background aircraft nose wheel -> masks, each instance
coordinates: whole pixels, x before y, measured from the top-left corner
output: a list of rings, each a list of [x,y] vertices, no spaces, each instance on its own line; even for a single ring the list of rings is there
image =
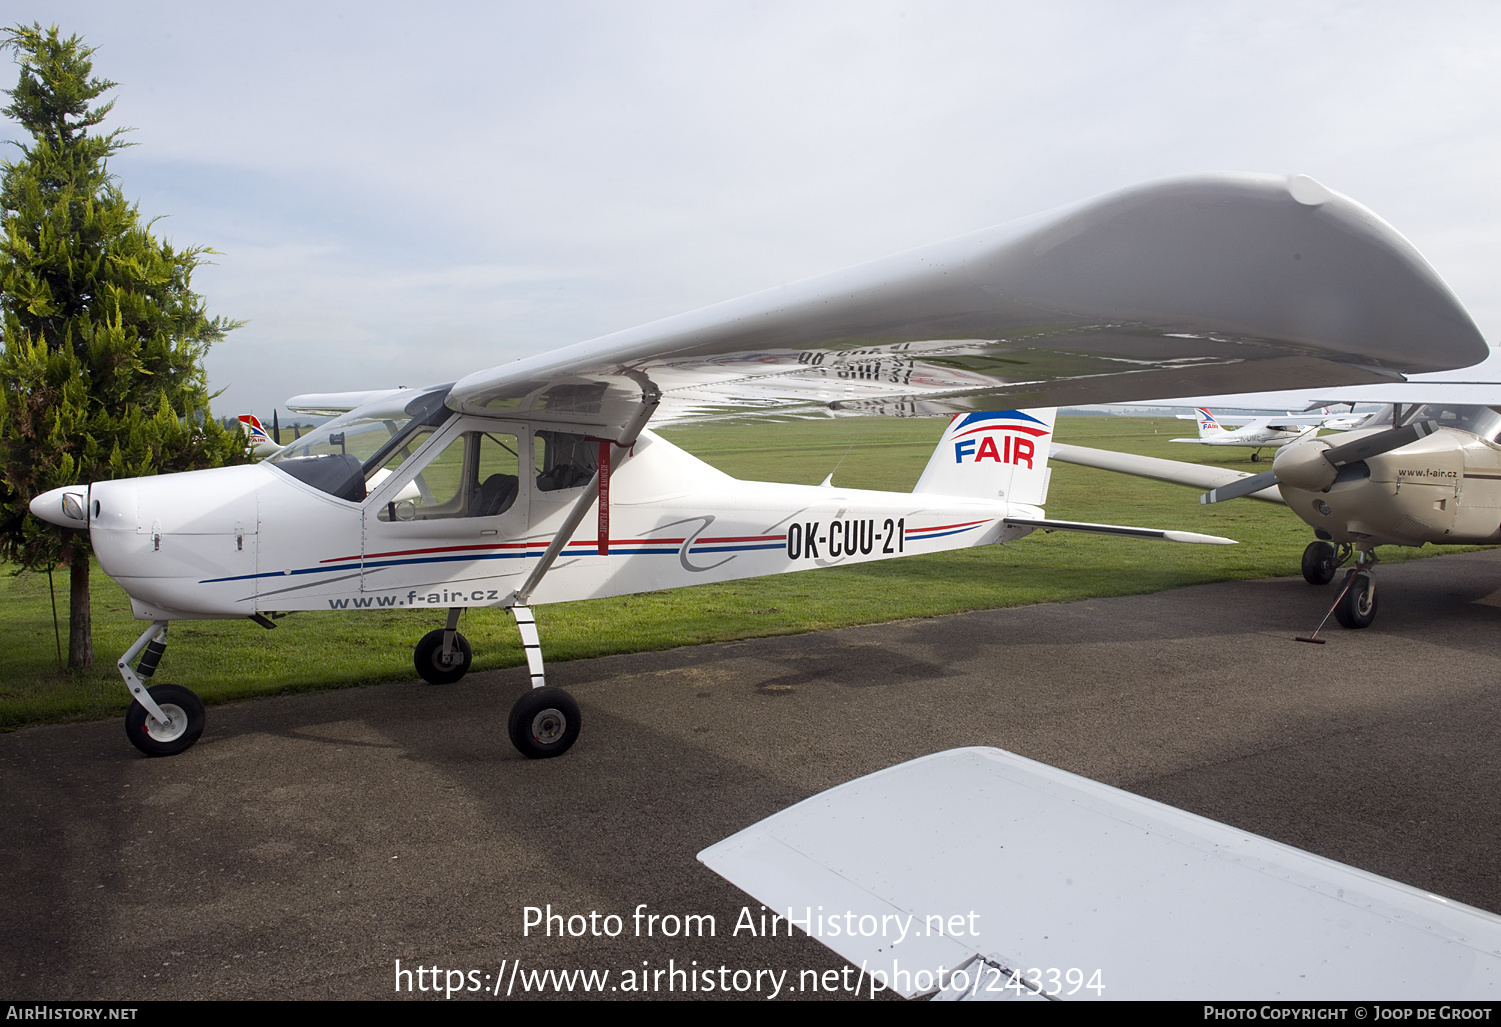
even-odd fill
[[[200,738],[205,725],[204,706],[199,698],[190,690],[181,686],[163,683],[146,690],[169,720],[164,724],[152,717],[140,703],[133,701],[126,714],[125,723],[127,736],[133,745],[148,756],[166,756],[175,755],[188,749]]]
[[[1307,582],[1314,585],[1325,585],[1334,579],[1339,562],[1334,547],[1328,543],[1320,541],[1311,542],[1305,549],[1302,558],[1302,574]]]
[[[1344,628],[1364,628],[1373,622],[1377,609],[1377,602],[1373,576],[1367,572],[1353,569],[1349,572],[1354,578],[1335,608],[1335,617]]]
[[[509,735],[514,746],[525,756],[535,759],[559,756],[566,752],[578,737],[581,722],[579,708],[571,695],[561,689],[551,687],[533,688],[522,696],[511,709],[508,725]]]
[[[457,682],[467,674],[472,662],[472,648],[462,634],[456,634],[451,664],[443,664],[442,657],[444,629],[435,629],[424,636],[414,649],[414,662],[416,671],[421,678],[430,684],[447,684]]]

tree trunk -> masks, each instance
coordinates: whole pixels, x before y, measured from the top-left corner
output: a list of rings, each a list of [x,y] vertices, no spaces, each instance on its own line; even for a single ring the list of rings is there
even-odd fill
[[[90,561],[87,552],[74,546],[70,558],[70,631],[68,665],[71,670],[84,670],[92,667],[94,663],[92,646],[89,583]]]

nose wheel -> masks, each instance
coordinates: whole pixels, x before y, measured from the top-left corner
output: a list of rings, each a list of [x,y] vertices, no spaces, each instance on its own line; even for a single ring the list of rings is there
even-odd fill
[[[1334,609],[1335,618],[1344,628],[1353,629],[1368,627],[1374,620],[1377,610],[1377,600],[1374,577],[1367,569],[1351,569],[1347,574],[1347,584]]]
[[[202,734],[205,724],[204,704],[190,689],[166,683],[149,688],[148,693],[163,715],[160,720],[138,703],[133,703],[126,712],[125,725],[127,736],[135,747],[147,756],[169,756],[179,754],[192,746]]]

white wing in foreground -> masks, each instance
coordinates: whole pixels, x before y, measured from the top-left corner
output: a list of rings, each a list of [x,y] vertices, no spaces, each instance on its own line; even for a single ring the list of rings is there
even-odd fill
[[[1148,184],[941,243],[705,308],[474,374],[458,381],[447,403],[464,412],[619,428],[660,392],[659,421],[755,412],[790,416],[841,413],[940,414],[1269,389],[1391,381],[1403,374],[1467,366],[1489,355],[1483,339],[1457,299],[1412,246],[1370,211],[1302,176],[1212,175]]]
[[[973,747],[944,752],[881,771],[813,796],[701,852],[701,861],[778,913],[788,916],[849,962],[909,997],[946,988],[945,998],[1028,997],[1209,1000],[1492,999],[1501,992],[1501,917],[999,750]]]

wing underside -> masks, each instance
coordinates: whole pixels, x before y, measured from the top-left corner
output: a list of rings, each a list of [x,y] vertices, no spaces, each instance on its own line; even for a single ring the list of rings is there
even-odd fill
[[[448,405],[472,413],[619,427],[658,398],[657,422],[743,415],[806,416],[871,413],[913,416],[1269,389],[1372,383],[1478,362],[1489,352],[1470,318],[1437,275],[1403,238],[1361,206],[1304,178],[1220,174],[1149,184],[942,243],[688,313],[468,376],[455,386]]]

